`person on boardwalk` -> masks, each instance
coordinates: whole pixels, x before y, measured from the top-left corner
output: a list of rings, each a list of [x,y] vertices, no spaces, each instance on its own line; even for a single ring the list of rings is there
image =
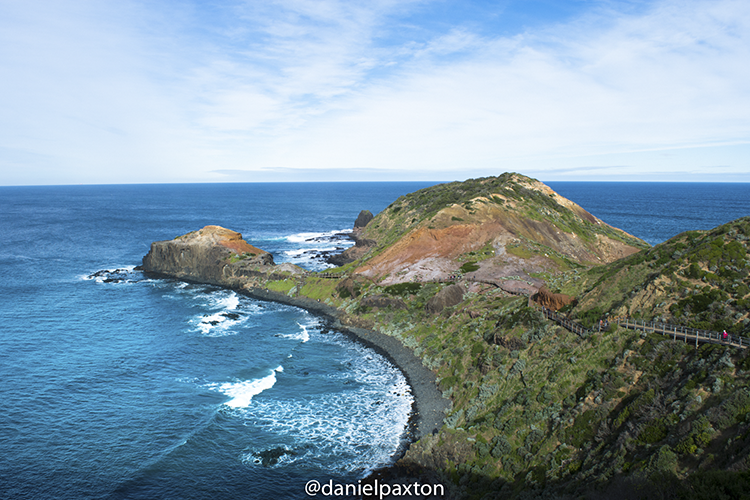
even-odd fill
[[[728,339],[728,334],[725,329],[723,332],[723,334],[722,336],[725,343]]]

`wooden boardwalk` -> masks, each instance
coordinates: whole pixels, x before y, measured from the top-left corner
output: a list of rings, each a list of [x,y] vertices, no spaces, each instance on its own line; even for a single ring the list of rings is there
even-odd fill
[[[646,321],[625,317],[611,318],[612,322],[624,328],[665,335],[671,337],[676,341],[681,340],[687,343],[694,343],[697,349],[699,343],[711,343],[724,345],[742,349],[746,349],[750,344],[750,339],[735,335],[728,335],[725,340],[722,332],[703,330],[661,322]],[[530,300],[530,305],[540,308],[545,317],[559,324],[568,330],[579,335],[585,335],[600,331],[608,326],[608,320],[601,320],[597,328],[590,329],[550,309]]]
[[[307,272],[303,274],[304,279],[310,277],[314,278],[337,279],[341,279],[346,277],[346,275],[334,273],[325,273],[311,272]]]
[[[540,308],[544,316],[562,326],[568,330],[579,335],[586,335],[592,333],[593,331],[574,321],[562,315],[551,309],[536,303],[537,302],[530,301],[530,303]]]
[[[725,340],[722,332],[703,330],[660,322],[637,320],[630,318],[616,318],[617,324],[626,328],[662,334],[673,337],[675,341],[679,339],[684,341],[685,343],[694,342],[697,348],[698,343],[712,343],[725,345],[743,349],[747,348],[750,344],[750,339],[735,335],[728,335]]]

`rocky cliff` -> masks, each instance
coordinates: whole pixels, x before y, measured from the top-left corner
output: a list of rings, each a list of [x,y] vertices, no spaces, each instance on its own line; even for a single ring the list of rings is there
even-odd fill
[[[143,258],[142,269],[147,272],[159,273],[177,278],[213,284],[228,285],[238,278],[256,276],[265,276],[270,273],[283,271],[294,274],[303,273],[302,269],[292,265],[275,266],[271,254],[255,247],[244,241],[240,233],[219,226],[209,225],[199,230],[168,240],[152,243],[149,253]]]

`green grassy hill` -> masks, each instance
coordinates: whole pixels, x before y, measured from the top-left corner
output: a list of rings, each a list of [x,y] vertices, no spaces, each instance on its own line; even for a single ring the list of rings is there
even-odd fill
[[[750,217],[745,217],[708,231],[690,231],[679,235],[646,251],[632,255],[614,263],[589,270],[578,283],[567,283],[567,290],[579,296],[579,303],[573,310],[573,315],[589,323],[607,313],[647,319],[659,318],[671,323],[705,329],[748,335],[750,331],[750,288],[748,278],[750,231]],[[566,278],[559,278],[561,285]]]
[[[533,273],[552,272],[610,262],[649,247],[646,243],[601,221],[574,203],[560,196],[539,181],[517,174],[504,174],[499,176],[438,185],[401,197],[374,218],[359,236],[370,244],[369,252],[357,254],[357,261],[345,267],[345,271],[388,283],[442,279],[458,272],[467,273],[465,266],[469,263],[477,266],[472,270],[495,277]],[[496,269],[508,265],[505,271]]]
[[[748,334],[748,241],[750,237],[750,219],[743,218],[710,231],[690,231],[652,248],[603,223],[534,180],[513,174],[439,186],[399,198],[365,228],[364,237],[378,242],[363,259],[333,271],[347,275],[341,280],[307,277],[296,290],[346,311],[345,323],[376,329],[401,339],[438,376],[439,388],[453,403],[442,430],[413,444],[398,465],[424,481],[443,482],[455,498],[739,498],[750,486],[750,350],[676,342],[670,338],[611,326],[608,330],[579,336],[548,321],[526,297],[513,295],[490,283],[476,283],[473,273],[503,268],[497,262],[515,262],[520,267],[547,259],[533,278],[545,281],[550,289],[578,297],[569,314],[590,326],[603,317],[622,315]],[[395,262],[412,250],[405,242],[418,240],[418,230],[435,231],[473,224],[472,234],[488,234],[488,240],[476,240],[476,249],[451,255],[457,272],[444,282],[419,281],[400,267],[390,271],[407,277],[399,282],[384,274],[367,275],[361,271],[374,261]],[[605,265],[592,264],[613,241],[631,247],[631,254]],[[476,229],[500,220],[513,237],[498,245],[497,234]],[[457,300],[436,302],[437,297],[457,296]],[[437,243],[441,233],[428,233]]]

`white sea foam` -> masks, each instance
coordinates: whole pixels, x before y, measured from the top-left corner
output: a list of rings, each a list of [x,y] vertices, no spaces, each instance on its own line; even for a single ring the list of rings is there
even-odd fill
[[[237,334],[239,331],[237,327],[247,323],[249,318],[263,313],[262,307],[252,301],[241,296],[233,291],[217,290],[206,295],[201,287],[185,291],[198,299],[202,301],[201,308],[205,308],[203,312],[196,315],[190,321],[194,328],[203,335],[214,337],[218,337]]]
[[[253,397],[268,389],[272,388],[276,382],[276,373],[280,373],[284,370],[282,366],[279,366],[271,371],[270,374],[262,378],[244,381],[234,382],[230,382],[219,384],[209,384],[208,388],[215,389],[232,398],[232,399],[224,403],[227,406],[234,408],[248,408]]]
[[[275,336],[283,338],[298,340],[302,343],[307,343],[310,339],[310,332],[309,328],[316,328],[320,326],[319,321],[314,320],[304,324],[297,322],[297,326],[301,329],[297,332],[286,334],[280,333],[275,335]]]
[[[313,327],[318,325],[308,324],[304,325],[298,322],[297,324],[300,328],[300,331],[286,336],[288,338],[299,340],[303,343],[308,342],[310,338],[310,334],[307,327]]]
[[[285,240],[295,243],[314,243],[316,242],[334,239],[340,239],[340,234],[347,234],[353,231],[350,229],[340,229],[342,230],[337,230],[325,232],[309,232],[299,233],[287,236]]]
[[[237,415],[247,420],[248,424],[268,434],[274,435],[296,454],[286,456],[284,464],[298,463],[344,473],[363,475],[376,468],[389,464],[392,456],[401,443],[412,408],[413,398],[411,390],[401,372],[386,360],[369,349],[351,342],[340,334],[335,333],[321,338],[324,342],[342,345],[349,354],[341,361],[351,367],[330,376],[343,382],[341,390],[332,392],[288,394],[280,391],[272,397],[259,399],[250,406],[241,409]],[[258,449],[249,451],[243,458],[244,463],[255,464]],[[290,371],[289,377],[296,377],[295,373]]]
[[[94,281],[97,283],[127,283],[143,281],[145,280],[142,274],[135,271],[135,265],[129,265],[120,267],[108,269],[102,269],[91,274],[78,276],[79,279],[87,281]]]
[[[308,342],[310,338],[310,336],[306,325],[302,325],[298,323],[297,323],[300,327],[302,331],[300,333],[300,338],[303,343]]]
[[[353,245],[354,241],[348,237],[352,229],[342,229],[325,232],[306,232],[293,234],[286,237],[286,241],[292,244],[292,248],[281,250],[282,259],[310,270],[319,271],[333,266],[325,261],[325,256],[340,252]]]
[[[283,252],[286,255],[290,257],[300,257],[306,254],[312,255],[317,252],[331,252],[349,245],[343,245],[335,246],[319,247],[291,250]]]
[[[240,301],[239,295],[233,291],[227,292],[218,292],[211,295],[209,300],[212,308],[219,308],[230,311],[236,310],[238,308]]]
[[[232,328],[245,321],[246,317],[236,317],[226,316],[226,313],[218,312],[216,313],[196,318],[192,320],[198,330],[204,335],[212,337],[216,337],[230,335],[234,335],[239,332]]]

